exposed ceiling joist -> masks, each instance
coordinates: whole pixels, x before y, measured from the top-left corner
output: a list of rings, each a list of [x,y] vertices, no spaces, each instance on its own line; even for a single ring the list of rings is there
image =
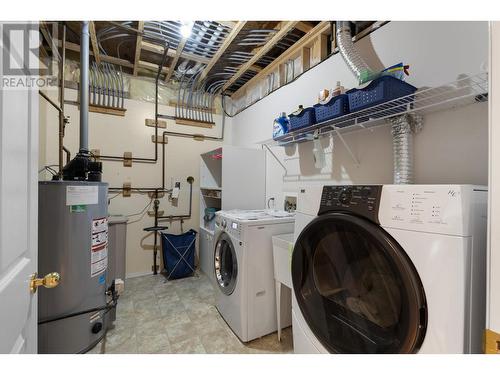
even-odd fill
[[[237,96],[243,92],[248,87],[253,83],[258,81],[264,77],[275,69],[282,63],[286,60],[292,58],[295,54],[299,54],[301,51],[301,49],[307,46],[311,43],[319,36],[326,33],[330,30],[330,21],[322,21],[307,33],[287,50],[270,64],[263,69],[261,71],[232,94],[232,96]]]
[[[314,27],[310,25],[305,23],[306,22],[298,22],[295,28],[305,33],[306,33],[310,32],[313,28]]]
[[[223,87],[222,92],[226,90],[239,78],[255,63],[278,43],[299,21],[289,21],[284,23],[283,23],[282,27],[264,46],[260,48],[258,52],[251,57],[226,83]]]
[[[51,50],[53,55],[59,59],[60,59],[59,53],[55,41],[51,36],[48,29],[48,24],[44,22],[40,22],[40,31],[49,46]]]
[[[220,24],[229,28],[234,28],[238,22],[232,21],[214,21]]]
[[[100,55],[101,61],[102,61],[129,68],[133,68],[133,64],[130,61],[111,56],[104,55]],[[67,41],[66,42],[66,49],[71,51],[80,52],[80,46],[77,44]],[[62,42],[58,39],[57,42],[58,47],[62,47]],[[93,51],[90,51],[90,55],[94,55]]]
[[[143,40],[142,43],[142,49],[146,51],[152,52],[163,56],[164,47],[155,43],[147,42]],[[208,64],[210,61],[210,59],[192,54],[191,53],[183,52],[180,57],[189,60],[204,64]],[[167,54],[170,57],[175,57],[177,51],[170,49]]]
[[[246,24],[246,21],[239,21],[232,29],[224,40],[224,41],[210,61],[204,69],[200,77],[200,81],[203,81],[207,75],[223,54]]]
[[[142,46],[142,38],[144,27],[144,21],[139,21],[138,24],[138,31],[136,39],[136,45],[135,52],[134,65],[133,76],[137,76],[138,71],[141,52]]]
[[[177,49],[174,57],[170,65],[169,70],[166,77],[165,78],[165,82],[169,81],[174,71],[178,61],[181,56],[182,52],[187,41],[187,38],[183,38],[180,42]]]
[[[94,21],[90,21],[89,24],[89,30],[92,47],[94,57],[97,64],[101,64],[101,61],[97,39],[95,26]]]
[[[150,70],[156,72],[158,71],[158,67],[160,67],[156,64],[145,61],[139,60],[138,65],[138,67]],[[162,73],[164,74],[168,74],[169,69],[167,67],[163,67],[162,69]]]

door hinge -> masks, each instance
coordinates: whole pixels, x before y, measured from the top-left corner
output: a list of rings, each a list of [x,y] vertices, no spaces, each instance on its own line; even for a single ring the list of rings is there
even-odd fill
[[[500,334],[494,331],[487,329],[486,329],[484,333],[484,353],[487,354],[500,354]]]

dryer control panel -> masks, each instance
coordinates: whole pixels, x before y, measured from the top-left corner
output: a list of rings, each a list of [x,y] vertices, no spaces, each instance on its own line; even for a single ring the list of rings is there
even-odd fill
[[[320,203],[319,215],[325,214],[334,211],[340,211],[353,213],[378,223],[378,211],[382,189],[381,185],[337,185],[333,186],[324,186]]]

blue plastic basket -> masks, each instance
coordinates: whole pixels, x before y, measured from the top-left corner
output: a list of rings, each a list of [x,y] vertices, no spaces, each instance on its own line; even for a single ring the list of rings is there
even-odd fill
[[[324,104],[318,104],[314,105],[316,121],[318,123],[332,119],[349,113],[349,106],[348,97],[346,94],[342,94],[331,99],[328,103]]]
[[[165,233],[161,233],[163,256],[164,270],[167,274],[169,279],[176,279],[190,276],[194,273],[195,267],[194,263],[195,257],[195,242],[197,232],[192,229],[187,232],[179,235]]]
[[[414,94],[417,88],[403,81],[391,76],[382,76],[372,81],[367,87],[360,89],[352,89],[347,92],[349,103],[349,109],[351,113],[362,110],[399,98],[409,96],[388,104],[386,110],[382,108],[376,113],[369,115],[374,118],[381,117],[406,111],[408,104],[414,102]]]
[[[296,115],[292,114],[289,115],[290,130],[295,130],[316,124],[315,111],[313,107],[309,107],[304,109],[300,113]]]

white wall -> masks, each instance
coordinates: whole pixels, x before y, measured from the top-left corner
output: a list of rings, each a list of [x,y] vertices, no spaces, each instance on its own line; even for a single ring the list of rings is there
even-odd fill
[[[154,133],[154,128],[145,126],[145,118],[154,118],[154,104],[132,100],[125,100],[126,116],[122,117],[93,113],[89,113],[89,140],[91,149],[100,149],[101,154],[122,156],[124,151],[131,151],[134,157],[154,157],[154,149],[151,137]],[[221,141],[195,141],[189,138],[169,137],[166,149],[166,188],[172,187],[171,182],[181,181],[181,193],[176,206],[169,202],[167,197],[160,199],[160,210],[164,210],[166,215],[184,214],[188,212],[189,200],[189,186],[185,179],[189,176],[194,176],[192,211],[192,219],[184,221],[184,231],[192,228],[198,231],[199,223],[199,154],[221,146]],[[161,186],[161,160],[154,164],[142,164],[134,162],[132,167],[124,167],[122,162],[103,161],[103,181],[114,187],[121,187],[124,182],[131,182],[134,187],[152,187]],[[153,226],[154,219],[146,215],[143,219],[136,223],[128,225],[126,257],[127,276],[150,273],[153,260],[152,250],[144,249],[144,245],[152,245],[153,237],[142,230],[144,227]],[[57,112],[41,97],[40,114],[40,166],[57,163],[57,141],[58,127]],[[146,194],[133,194],[130,198],[117,197],[111,200],[108,213],[127,215],[140,212],[150,200]],[[79,111],[75,105],[66,105],[66,115],[70,116],[71,123],[66,127],[65,146],[75,155],[78,145]],[[167,130],[216,136],[221,134],[221,118],[218,114],[215,118],[216,126],[212,129],[204,129],[172,124],[168,119]],[[170,233],[180,233],[180,223],[176,221],[170,224]],[[76,90],[66,90],[67,100],[76,100]],[[173,108],[160,106],[160,113],[173,114]],[[230,127],[231,119],[226,119],[226,130]],[[135,216],[130,218],[132,222],[141,216]],[[159,157],[161,157],[161,145],[159,145]]]
[[[463,74],[474,75],[487,68],[488,54],[488,22],[391,22],[355,44],[371,67],[379,69],[400,62],[410,65],[410,77],[406,80],[417,87],[436,86],[453,81]],[[487,184],[488,137],[487,122],[487,104],[477,104],[471,106],[428,115],[422,132],[415,137],[415,182],[420,183],[464,183]],[[337,183],[392,183],[392,144],[389,126],[384,126],[371,131],[361,131],[344,136],[361,164],[356,166],[337,137],[333,139],[335,152],[327,155],[327,166],[320,171],[314,169],[311,142],[299,145],[296,150],[273,147],[274,151],[284,160],[290,176],[283,178],[283,170],[268,152],[267,197],[275,197],[280,202],[283,191],[295,191],[303,181]],[[315,104],[318,92],[322,89],[334,87],[339,79],[346,88],[356,87],[356,82],[340,55],[336,54],[306,73],[293,83],[282,88],[253,105],[233,118],[232,141],[235,145],[259,147],[255,143],[271,138],[273,120],[282,111],[289,113],[300,105],[309,106]],[[332,147],[326,147],[327,153]]]

